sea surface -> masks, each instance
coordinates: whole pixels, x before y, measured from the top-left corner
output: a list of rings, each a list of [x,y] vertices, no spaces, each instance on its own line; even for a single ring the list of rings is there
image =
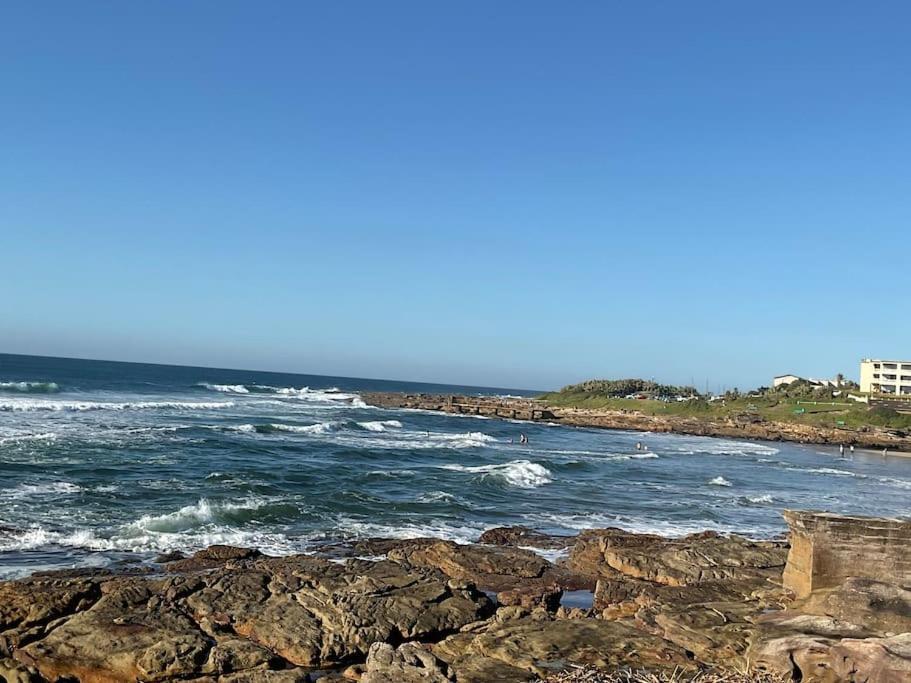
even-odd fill
[[[251,546],[276,555],[305,551],[330,538],[435,536],[468,543],[493,526],[521,524],[549,532],[572,533],[584,528],[612,526],[675,536],[708,529],[769,538],[786,531],[779,511],[794,508],[903,517],[911,516],[911,459],[861,452],[843,460],[834,448],[578,428],[368,407],[357,393],[370,390],[518,394],[526,392],[333,377],[0,355],[0,577],[14,577],[45,569],[111,565],[150,560],[163,551],[191,551],[215,543]],[[523,432],[530,443],[518,444]]]

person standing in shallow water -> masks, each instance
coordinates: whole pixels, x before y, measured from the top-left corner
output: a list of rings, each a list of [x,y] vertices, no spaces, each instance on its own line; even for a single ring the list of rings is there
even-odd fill
[[[520,434],[520,439],[519,443],[522,444],[527,444],[528,440],[527,436],[523,433]]]

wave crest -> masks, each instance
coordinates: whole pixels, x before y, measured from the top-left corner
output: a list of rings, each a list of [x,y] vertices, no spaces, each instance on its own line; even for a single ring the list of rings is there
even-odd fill
[[[69,411],[80,412],[98,410],[108,410],[115,411],[160,409],[181,410],[206,410],[226,408],[236,405],[232,401],[212,402],[150,401],[116,402],[66,401],[28,399],[13,399],[5,401],[0,401],[0,411],[5,412]]]
[[[355,407],[367,407],[358,394],[343,392],[335,387],[323,389],[312,389],[306,386],[302,387],[282,387],[254,384],[220,384],[205,382],[201,382],[196,385],[215,392],[234,394],[268,394],[282,397],[298,399],[303,401],[327,404],[349,404]]]
[[[0,383],[0,392],[29,393],[55,393],[59,391],[59,386],[54,382],[20,381],[5,381]]]
[[[516,460],[503,464],[472,466],[466,466],[458,464],[448,464],[439,467],[448,470],[481,474],[481,478],[496,478],[512,486],[520,488],[535,488],[552,482],[552,472],[542,465],[526,460]]]

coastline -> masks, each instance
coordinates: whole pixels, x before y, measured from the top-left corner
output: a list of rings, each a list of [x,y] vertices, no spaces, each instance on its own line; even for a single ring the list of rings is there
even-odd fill
[[[585,409],[550,406],[545,402],[526,399],[503,397],[491,398],[454,395],[414,394],[387,392],[365,392],[360,395],[367,404],[382,408],[417,409],[454,414],[465,414],[533,422],[546,422],[568,426],[714,437],[835,446],[841,445],[876,451],[887,449],[889,455],[911,458],[911,436],[898,436],[893,431],[870,426],[867,431],[829,428],[809,425],[762,420],[755,417],[729,418],[722,420],[675,416],[654,416],[635,411]]]
[[[644,672],[642,680],[707,681],[772,681],[905,680],[911,669],[911,593],[904,588],[911,555],[911,522],[784,510],[789,540],[756,541],[706,531],[674,539],[607,528],[592,529],[570,536],[542,534],[522,526],[489,529],[476,543],[461,545],[435,538],[373,539],[329,545],[311,554],[277,557],[247,548],[214,545],[189,557],[176,553],[160,558],[156,569],[42,571],[21,580],[0,582],[0,680],[28,683],[68,680],[82,683],[185,680],[197,683],[343,683],[532,683],[547,680],[603,680],[592,676],[632,670]],[[827,554],[823,564],[816,555],[821,547]],[[885,599],[894,609],[877,608]]]

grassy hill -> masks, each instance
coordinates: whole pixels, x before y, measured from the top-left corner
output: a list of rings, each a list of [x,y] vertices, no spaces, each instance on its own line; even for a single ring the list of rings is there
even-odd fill
[[[844,394],[832,397],[832,389],[819,389],[805,385],[774,389],[764,388],[748,395],[730,391],[722,400],[710,401],[686,387],[669,387],[652,383],[657,388],[651,396],[697,396],[687,401],[624,398],[637,391],[624,391],[634,382],[646,382],[642,380],[598,380],[568,386],[557,392],[546,393],[539,397],[551,406],[582,409],[638,411],[649,415],[711,418],[746,417],[771,421],[808,424],[816,426],[855,429],[866,427],[878,427],[911,432],[911,414],[901,414],[887,408],[870,408],[866,404],[848,401]]]

